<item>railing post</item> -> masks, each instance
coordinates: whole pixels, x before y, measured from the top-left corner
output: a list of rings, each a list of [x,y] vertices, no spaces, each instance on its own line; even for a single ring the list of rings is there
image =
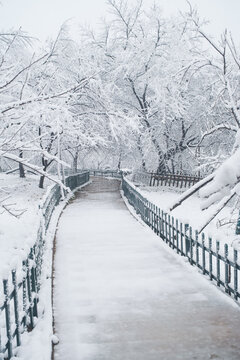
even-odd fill
[[[176,221],[176,247],[178,255],[179,253],[179,249],[180,251],[179,246],[179,222],[177,218]]]
[[[163,216],[164,218],[163,211],[162,209],[159,215],[159,235],[163,240],[164,236],[164,221]]]
[[[171,226],[171,218],[169,214],[168,217],[168,235],[169,245],[171,248],[172,242],[172,233],[171,229],[172,231]]]
[[[198,236],[198,231],[195,231],[195,237],[196,253],[196,266],[199,267],[199,247],[198,238],[199,234]]]
[[[26,262],[24,260],[22,263],[22,269],[24,273],[22,284],[23,288],[23,300],[22,298],[23,304],[23,310],[24,314],[23,321],[24,329],[27,325],[27,288],[26,284],[27,272]]]
[[[224,254],[225,270],[225,292],[229,294],[230,294],[229,285],[228,287],[229,281],[229,272],[228,255],[228,246],[226,243],[224,246]]]
[[[202,235],[202,271],[205,276],[206,271],[205,260],[205,236],[203,232]]]
[[[164,228],[165,236],[165,240],[167,244],[168,241],[168,233],[167,218],[167,213],[164,213],[164,220],[165,230]]]
[[[14,308],[15,318],[16,332],[17,346],[19,346],[21,345],[20,334],[20,326],[19,315],[18,298],[18,288],[16,276],[16,270],[13,270],[12,273],[12,280],[14,288]]]
[[[152,205],[149,201],[149,221],[151,229],[153,229],[153,218],[152,213],[153,215],[152,209]]]
[[[237,265],[238,255],[238,251],[236,250],[234,250],[234,299],[237,300],[238,298],[238,272]]]
[[[173,215],[171,219],[172,221],[172,225],[171,223],[172,231],[172,247],[174,250],[175,246],[175,229],[176,231],[174,224],[174,218]]]
[[[157,233],[157,220],[156,215],[157,217],[156,212],[156,207],[154,204],[153,208],[154,214],[153,213],[154,223],[154,228],[153,228],[155,233]]]
[[[190,249],[190,242],[188,237],[187,232],[189,229],[189,224],[185,224],[184,227],[185,243],[185,255],[188,256],[188,253]]]
[[[37,281],[36,277],[35,266],[32,265],[31,270],[31,292],[32,292],[34,296],[33,303],[33,316],[38,317],[37,304],[38,301],[37,296]],[[30,258],[33,262],[34,258],[33,253],[33,249],[32,248],[30,254]]]
[[[212,268],[213,270],[212,263],[212,239],[209,237],[208,241],[209,239],[209,277],[211,281],[213,277],[212,274]]]
[[[6,326],[6,330],[8,341],[7,346],[8,354],[8,358],[11,359],[13,355],[12,346],[12,341],[11,326],[10,307],[10,303],[8,285],[8,280],[4,279],[6,280],[3,280],[3,284],[5,300],[4,302],[5,312]]]
[[[220,245],[219,241],[216,241],[216,260],[217,276],[217,286],[221,287],[220,286],[220,259],[219,257]]]
[[[29,265],[29,261],[28,259],[26,263],[27,275],[27,289],[29,305],[29,310],[28,308],[30,319],[30,325],[29,330],[32,330],[34,326],[33,311],[32,293],[31,284],[30,272]]]
[[[154,232],[157,233],[158,232],[157,225],[157,207],[158,206],[154,205]]]
[[[192,231],[192,227],[189,227],[189,238],[190,254],[190,264],[193,265],[193,246]]]
[[[181,256],[184,256],[183,245],[183,236],[184,238],[183,229],[183,225],[181,221],[180,224],[180,237],[181,251]]]
[[[158,232],[159,238],[161,235],[161,211],[159,207],[158,209]]]

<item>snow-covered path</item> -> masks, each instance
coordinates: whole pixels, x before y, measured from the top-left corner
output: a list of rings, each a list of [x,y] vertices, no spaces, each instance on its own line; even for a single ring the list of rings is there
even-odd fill
[[[224,359],[225,360],[240,360],[240,310],[235,304],[187,264],[147,228],[137,221],[128,211],[119,193],[119,182],[115,180],[95,178],[92,183],[78,193],[77,197],[65,210],[60,220],[56,241],[54,302],[55,312],[55,328],[60,341],[55,348],[55,360],[171,360],[177,359],[190,360]]]

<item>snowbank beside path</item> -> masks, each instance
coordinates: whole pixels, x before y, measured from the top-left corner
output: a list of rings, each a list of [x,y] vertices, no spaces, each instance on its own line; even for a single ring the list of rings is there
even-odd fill
[[[39,177],[32,175],[22,179],[15,175],[8,175],[0,173],[0,199],[1,205],[5,205],[13,214],[17,215],[23,213],[20,217],[12,215],[0,205],[0,280],[7,278],[11,270],[15,268],[21,268],[22,260],[25,260],[29,254],[31,248],[36,241],[42,213],[39,207],[45,200],[48,196],[50,190],[54,184],[46,179],[45,185],[45,189],[40,189],[38,186]],[[53,242],[59,218],[63,209],[74,194],[70,192],[67,197],[56,207],[53,213],[47,233],[44,240],[45,244],[41,280],[42,278],[42,285],[39,294],[38,313],[39,317],[35,320],[36,322],[33,331],[23,333],[21,337],[21,346],[16,349],[15,358],[21,360],[29,360],[34,358],[36,360],[48,360],[51,358],[52,342],[52,304],[51,300],[52,284],[52,254]],[[4,300],[2,290],[0,293],[0,305]],[[77,190],[86,184],[74,189]]]
[[[19,218],[12,215],[1,207],[0,208],[0,279],[4,278],[7,273],[24,259],[25,259],[28,254],[31,247],[36,240],[40,219],[38,205],[46,190],[38,188],[39,177],[32,175],[22,179],[15,175],[0,174],[0,197],[1,205],[5,205],[13,214],[17,215],[23,212]]]
[[[42,285],[39,294],[39,302],[38,307],[40,316],[38,317],[36,325],[31,333],[25,332],[22,336],[22,343],[17,352],[17,359],[22,360],[45,360],[50,360],[52,349],[52,342],[57,341],[57,339],[53,334],[52,300],[52,264],[54,240],[56,232],[58,228],[58,221],[65,207],[74,196],[74,192],[91,183],[91,180],[85,184],[80,186],[67,195],[67,197],[56,206],[53,212],[47,233],[45,239],[45,249],[43,258],[42,277]],[[44,197],[47,196],[47,191]]]
[[[43,262],[42,276],[43,282],[39,294],[39,301],[38,305],[39,313],[42,314],[37,320],[37,322],[32,332],[22,334],[22,343],[17,352],[17,359],[20,360],[42,360],[51,360],[53,330],[52,323],[52,252],[53,244],[59,218],[71,195],[69,195],[68,198],[61,202],[55,209],[52,216],[49,228],[48,229],[45,240],[46,245]]]
[[[149,187],[143,186],[138,188],[142,195],[162,210],[166,211],[172,216],[184,223],[188,223],[194,230],[198,230],[208,217],[213,208],[203,211],[201,209],[201,200],[196,194],[184,201],[182,205],[170,212],[169,213],[169,208],[178,198],[181,192],[168,188],[170,187]],[[236,240],[235,230],[237,218],[233,215],[232,219],[233,223],[222,226],[219,225],[231,217],[231,207],[226,207],[206,228],[204,232],[206,235],[227,244],[232,245]]]

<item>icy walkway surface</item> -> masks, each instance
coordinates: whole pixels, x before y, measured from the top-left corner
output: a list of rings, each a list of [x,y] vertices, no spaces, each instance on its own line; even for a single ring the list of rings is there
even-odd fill
[[[57,247],[55,259],[55,280],[54,299],[56,332],[60,341],[55,348],[54,360],[193,360],[222,359],[227,360],[240,359],[240,310],[235,304],[199,274],[170,249],[149,229],[139,223],[128,211],[119,193],[119,182],[115,180],[95,178],[92,183],[78,193],[78,197],[66,208],[61,218],[57,235]]]

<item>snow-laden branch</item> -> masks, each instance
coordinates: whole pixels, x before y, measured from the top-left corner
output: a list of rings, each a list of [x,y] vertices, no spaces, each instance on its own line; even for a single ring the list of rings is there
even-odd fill
[[[35,165],[29,163],[28,160],[21,158],[20,157],[13,154],[5,153],[1,154],[0,152],[0,156],[1,156],[7,159],[15,161],[19,163],[20,163],[28,168],[29,168],[42,176],[44,176],[55,183],[59,185],[68,192],[70,192],[70,189],[63,184],[61,180],[57,179],[46,172],[42,170],[43,169]]]
[[[34,61],[30,62],[30,64],[22,69],[9,80],[4,84],[2,85],[0,85],[0,90],[1,90],[6,87],[12,83],[23,73],[27,70],[31,68],[34,65],[44,59],[47,55],[48,54],[44,54],[44,55]]]
[[[65,166],[69,168],[72,166],[70,165],[64,161],[60,159],[56,156],[51,154],[45,150],[41,148],[37,147],[25,148],[24,146],[20,148],[22,149],[20,150],[25,151],[31,151],[39,153],[37,154],[42,154],[45,158],[55,161],[61,165]]]
[[[176,202],[175,202],[171,205],[169,210],[171,211],[173,210],[180,205],[187,199],[202,188],[213,180],[214,176],[212,173],[205,178],[200,181],[193,186],[182,194],[181,195]]]
[[[95,76],[95,73],[94,75],[87,77],[89,78],[84,78],[80,80],[80,82],[76,85],[63,91],[51,95],[41,96],[24,100],[22,101],[15,102],[0,106],[0,112],[3,114],[9,111],[10,110],[18,108],[22,106],[34,103],[36,103],[56,98],[58,98],[69,93],[69,92],[73,92],[78,90],[86,85],[89,81],[89,80]]]
[[[207,131],[203,133],[199,143],[199,146],[202,143],[205,138],[205,137],[209,136],[218,131],[222,130],[226,130],[230,131],[237,132],[237,127],[226,123],[222,123],[222,124],[217,125],[213,127]]]
[[[200,191],[200,197],[205,198],[210,198],[213,194],[222,192],[223,196],[229,187],[232,190],[239,181],[240,177],[240,148],[238,148],[233,155],[228,158],[213,174],[213,182]],[[209,201],[208,208],[215,202],[213,197],[213,201]],[[234,146],[237,147],[236,143]]]
[[[181,204],[184,201],[199,190],[201,189],[200,196],[204,201],[202,206],[202,210],[206,210],[218,202],[217,206],[214,211],[204,223],[199,231],[202,231],[219,213],[232,199],[235,195],[239,195],[240,191],[240,146],[239,148],[240,137],[236,136],[236,141],[234,145],[235,152],[226,160],[223,163],[215,172],[199,182],[180,196],[178,200],[172,205],[170,209],[171,211]]]
[[[230,195],[227,196],[222,199],[218,204],[215,210],[210,216],[207,220],[206,219],[203,225],[202,223],[200,230],[199,228],[199,233],[201,233],[210,223],[221,211],[233,198],[236,194],[237,193],[233,190]]]

